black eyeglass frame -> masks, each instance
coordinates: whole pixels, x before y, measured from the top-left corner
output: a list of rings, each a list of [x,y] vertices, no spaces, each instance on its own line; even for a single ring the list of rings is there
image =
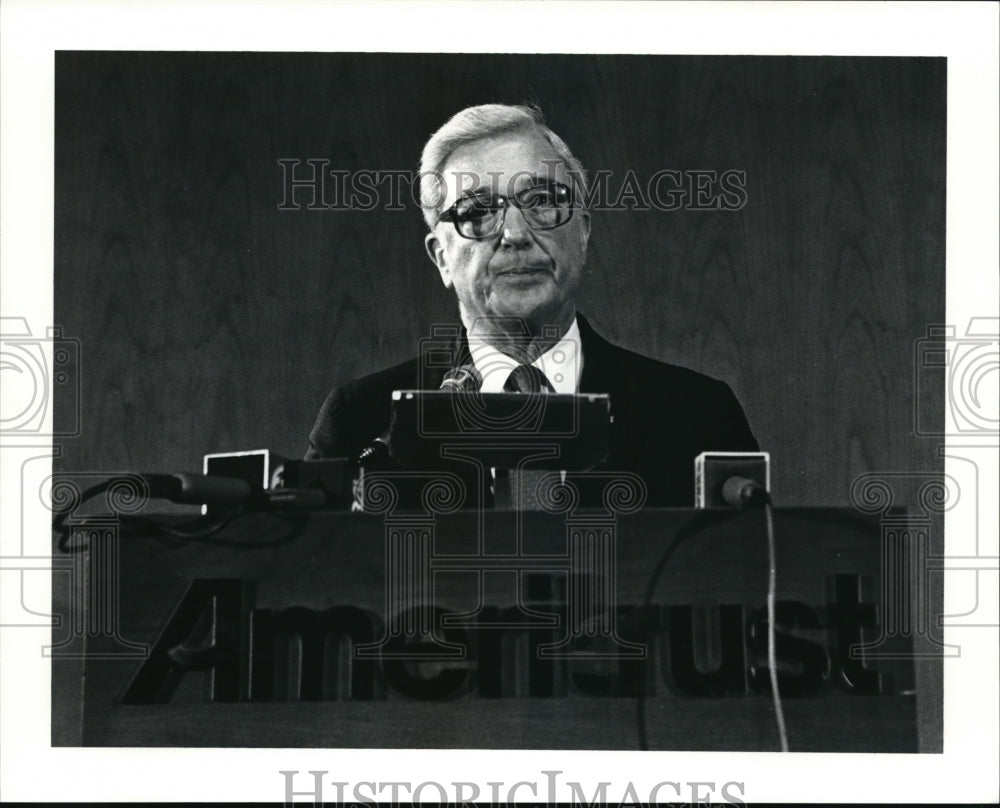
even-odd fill
[[[560,182],[543,182],[531,186],[511,196],[498,195],[482,201],[482,205],[473,193],[459,198],[455,203],[437,217],[439,222],[451,222],[460,236],[470,240],[485,240],[495,238],[503,232],[507,212],[512,205],[522,211],[534,209],[538,204],[521,204],[522,197],[531,192],[546,188],[553,188],[565,192],[568,203],[565,209],[568,213],[565,219],[555,224],[549,225],[538,224],[529,216],[525,216],[525,220],[533,230],[552,230],[564,226],[572,219],[574,210],[578,207],[572,188]],[[497,220],[498,224],[492,232],[478,236],[468,235],[461,231],[458,215],[458,206],[471,199],[480,208],[501,207],[503,212]]]

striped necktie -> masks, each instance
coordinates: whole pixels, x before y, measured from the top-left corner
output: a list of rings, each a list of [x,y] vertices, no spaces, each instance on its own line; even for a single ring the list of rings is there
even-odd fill
[[[555,393],[554,388],[544,372],[533,365],[520,364],[512,370],[504,386],[505,392],[532,393]]]
[[[500,509],[515,508],[522,510],[535,510],[539,509],[537,488],[546,471],[526,468],[519,471],[515,470],[496,469],[495,485],[496,503]],[[555,393],[554,388],[544,372],[532,365],[520,364],[512,370],[504,385],[505,392],[524,393]]]

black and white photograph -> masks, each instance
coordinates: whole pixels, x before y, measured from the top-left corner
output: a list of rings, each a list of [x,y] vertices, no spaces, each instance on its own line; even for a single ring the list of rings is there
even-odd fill
[[[930,46],[939,4],[858,4],[850,14],[824,4],[580,3],[385,3],[251,11],[242,30],[236,5],[206,5],[200,34],[181,40],[166,7],[123,19],[134,40],[101,27],[115,4],[104,4],[82,30],[46,37],[24,2],[4,10],[26,35],[4,58],[3,477],[5,506],[3,547],[4,747],[22,731],[18,773],[2,771],[11,800],[513,803],[539,800],[586,804],[727,803],[996,798],[996,665],[998,388],[996,70],[996,7],[969,2]],[[78,793],[38,779],[55,764],[84,772]],[[152,790],[146,776],[160,764],[190,773],[189,782]],[[866,18],[875,31],[896,27],[899,40],[873,46],[857,30]],[[33,58],[48,71],[30,104],[23,74]],[[26,678],[42,711],[10,704]],[[813,34],[793,48],[775,25]],[[817,764],[838,781],[819,795]]]

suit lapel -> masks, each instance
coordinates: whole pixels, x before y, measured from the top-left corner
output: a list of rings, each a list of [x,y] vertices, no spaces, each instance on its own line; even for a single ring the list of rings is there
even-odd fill
[[[595,332],[583,315],[577,315],[580,330],[583,365],[579,386],[580,392],[605,393],[613,395],[622,389],[622,366],[614,358],[615,348]]]
[[[649,408],[654,404],[648,399],[648,379],[642,377],[635,372],[632,354],[608,342],[598,335],[582,315],[578,315],[583,355],[583,369],[580,381],[580,392],[609,394],[614,421],[611,430],[612,437],[611,456],[597,468],[608,466],[623,468],[632,467],[643,441],[640,425],[653,411]]]

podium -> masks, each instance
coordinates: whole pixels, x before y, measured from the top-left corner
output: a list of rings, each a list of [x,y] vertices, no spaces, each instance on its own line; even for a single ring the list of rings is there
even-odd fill
[[[425,512],[396,512],[388,496],[374,515],[330,512],[247,514],[204,542],[152,536],[148,531],[120,526],[116,546],[98,551],[115,579],[102,581],[99,569],[54,589],[55,613],[98,608],[102,629],[67,638],[72,626],[97,625],[88,612],[53,629],[53,745],[94,746],[573,749],[657,749],[703,751],[772,751],[778,748],[766,658],[766,532],[762,511],[637,509],[622,492],[607,497],[605,509],[578,509],[567,499],[542,512],[461,511],[446,490],[427,496]],[[778,673],[791,751],[917,752],[917,699],[911,639],[885,625],[882,533],[879,521],[846,509],[776,509]],[[106,627],[105,600],[113,598],[116,626]],[[57,649],[82,647],[83,653],[59,654]]]

